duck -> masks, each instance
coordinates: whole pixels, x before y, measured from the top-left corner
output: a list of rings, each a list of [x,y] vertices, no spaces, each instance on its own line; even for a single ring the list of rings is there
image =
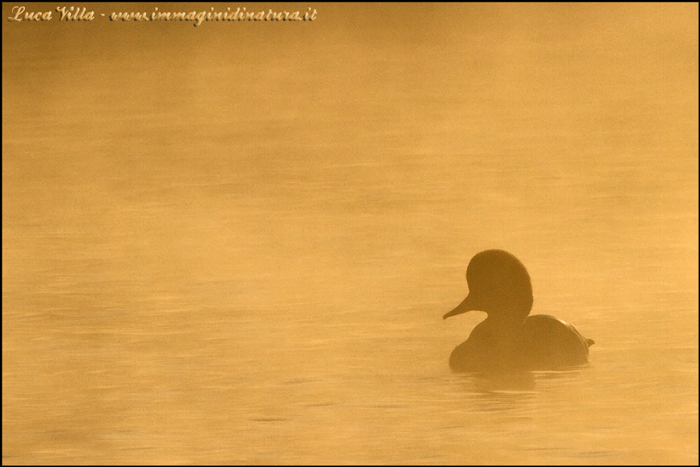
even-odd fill
[[[491,249],[477,253],[468,264],[466,275],[469,292],[466,298],[456,307],[444,315],[444,319],[472,311],[484,311],[488,316],[473,329],[468,339],[453,350],[449,360],[449,367],[456,372],[478,372],[524,370],[559,370],[586,365],[588,361],[589,348],[595,341],[586,338],[572,325],[553,316],[542,314],[530,315],[534,301],[530,276],[522,262],[505,250]]]

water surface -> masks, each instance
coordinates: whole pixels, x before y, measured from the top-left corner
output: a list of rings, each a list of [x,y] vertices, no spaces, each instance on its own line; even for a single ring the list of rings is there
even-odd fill
[[[316,5],[319,20],[309,23],[205,23],[198,27],[182,23],[3,23],[3,464],[160,463],[658,464],[698,462],[698,5],[449,5]],[[467,295],[464,272],[471,256],[487,247],[510,250],[527,266],[533,281],[536,313],[552,314],[573,324],[594,341],[588,367],[568,372],[541,372],[497,378],[450,373],[448,355],[485,316],[477,311],[445,322],[441,317]],[[106,13],[125,6],[92,7]]]

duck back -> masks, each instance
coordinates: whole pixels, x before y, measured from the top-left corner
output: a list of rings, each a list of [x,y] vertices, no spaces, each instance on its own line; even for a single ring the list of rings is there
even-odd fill
[[[574,326],[552,316],[540,314],[529,316],[524,322],[520,332],[518,345],[520,353],[524,360],[524,365],[527,369],[538,370],[558,369],[585,364],[588,360],[589,347],[594,342],[583,337]]]

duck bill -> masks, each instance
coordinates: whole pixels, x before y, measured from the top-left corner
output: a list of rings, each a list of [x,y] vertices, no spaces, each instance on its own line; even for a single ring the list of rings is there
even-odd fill
[[[476,310],[473,297],[472,299],[472,294],[469,294],[462,303],[461,303],[455,308],[444,315],[442,319],[446,319],[450,317],[465,313],[469,311]]]

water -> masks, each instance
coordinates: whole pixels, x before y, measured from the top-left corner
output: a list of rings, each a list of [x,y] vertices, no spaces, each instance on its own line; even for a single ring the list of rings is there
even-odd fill
[[[698,5],[680,5],[417,5],[318,5],[319,20],[305,24],[135,23],[3,23],[3,463],[433,463],[653,464],[698,462]],[[449,372],[448,355],[485,315],[476,311],[444,322],[441,317],[467,295],[464,272],[471,256],[486,248],[505,248],[523,261],[532,276],[536,313],[550,313],[573,324],[594,341],[588,368],[487,379]]]

